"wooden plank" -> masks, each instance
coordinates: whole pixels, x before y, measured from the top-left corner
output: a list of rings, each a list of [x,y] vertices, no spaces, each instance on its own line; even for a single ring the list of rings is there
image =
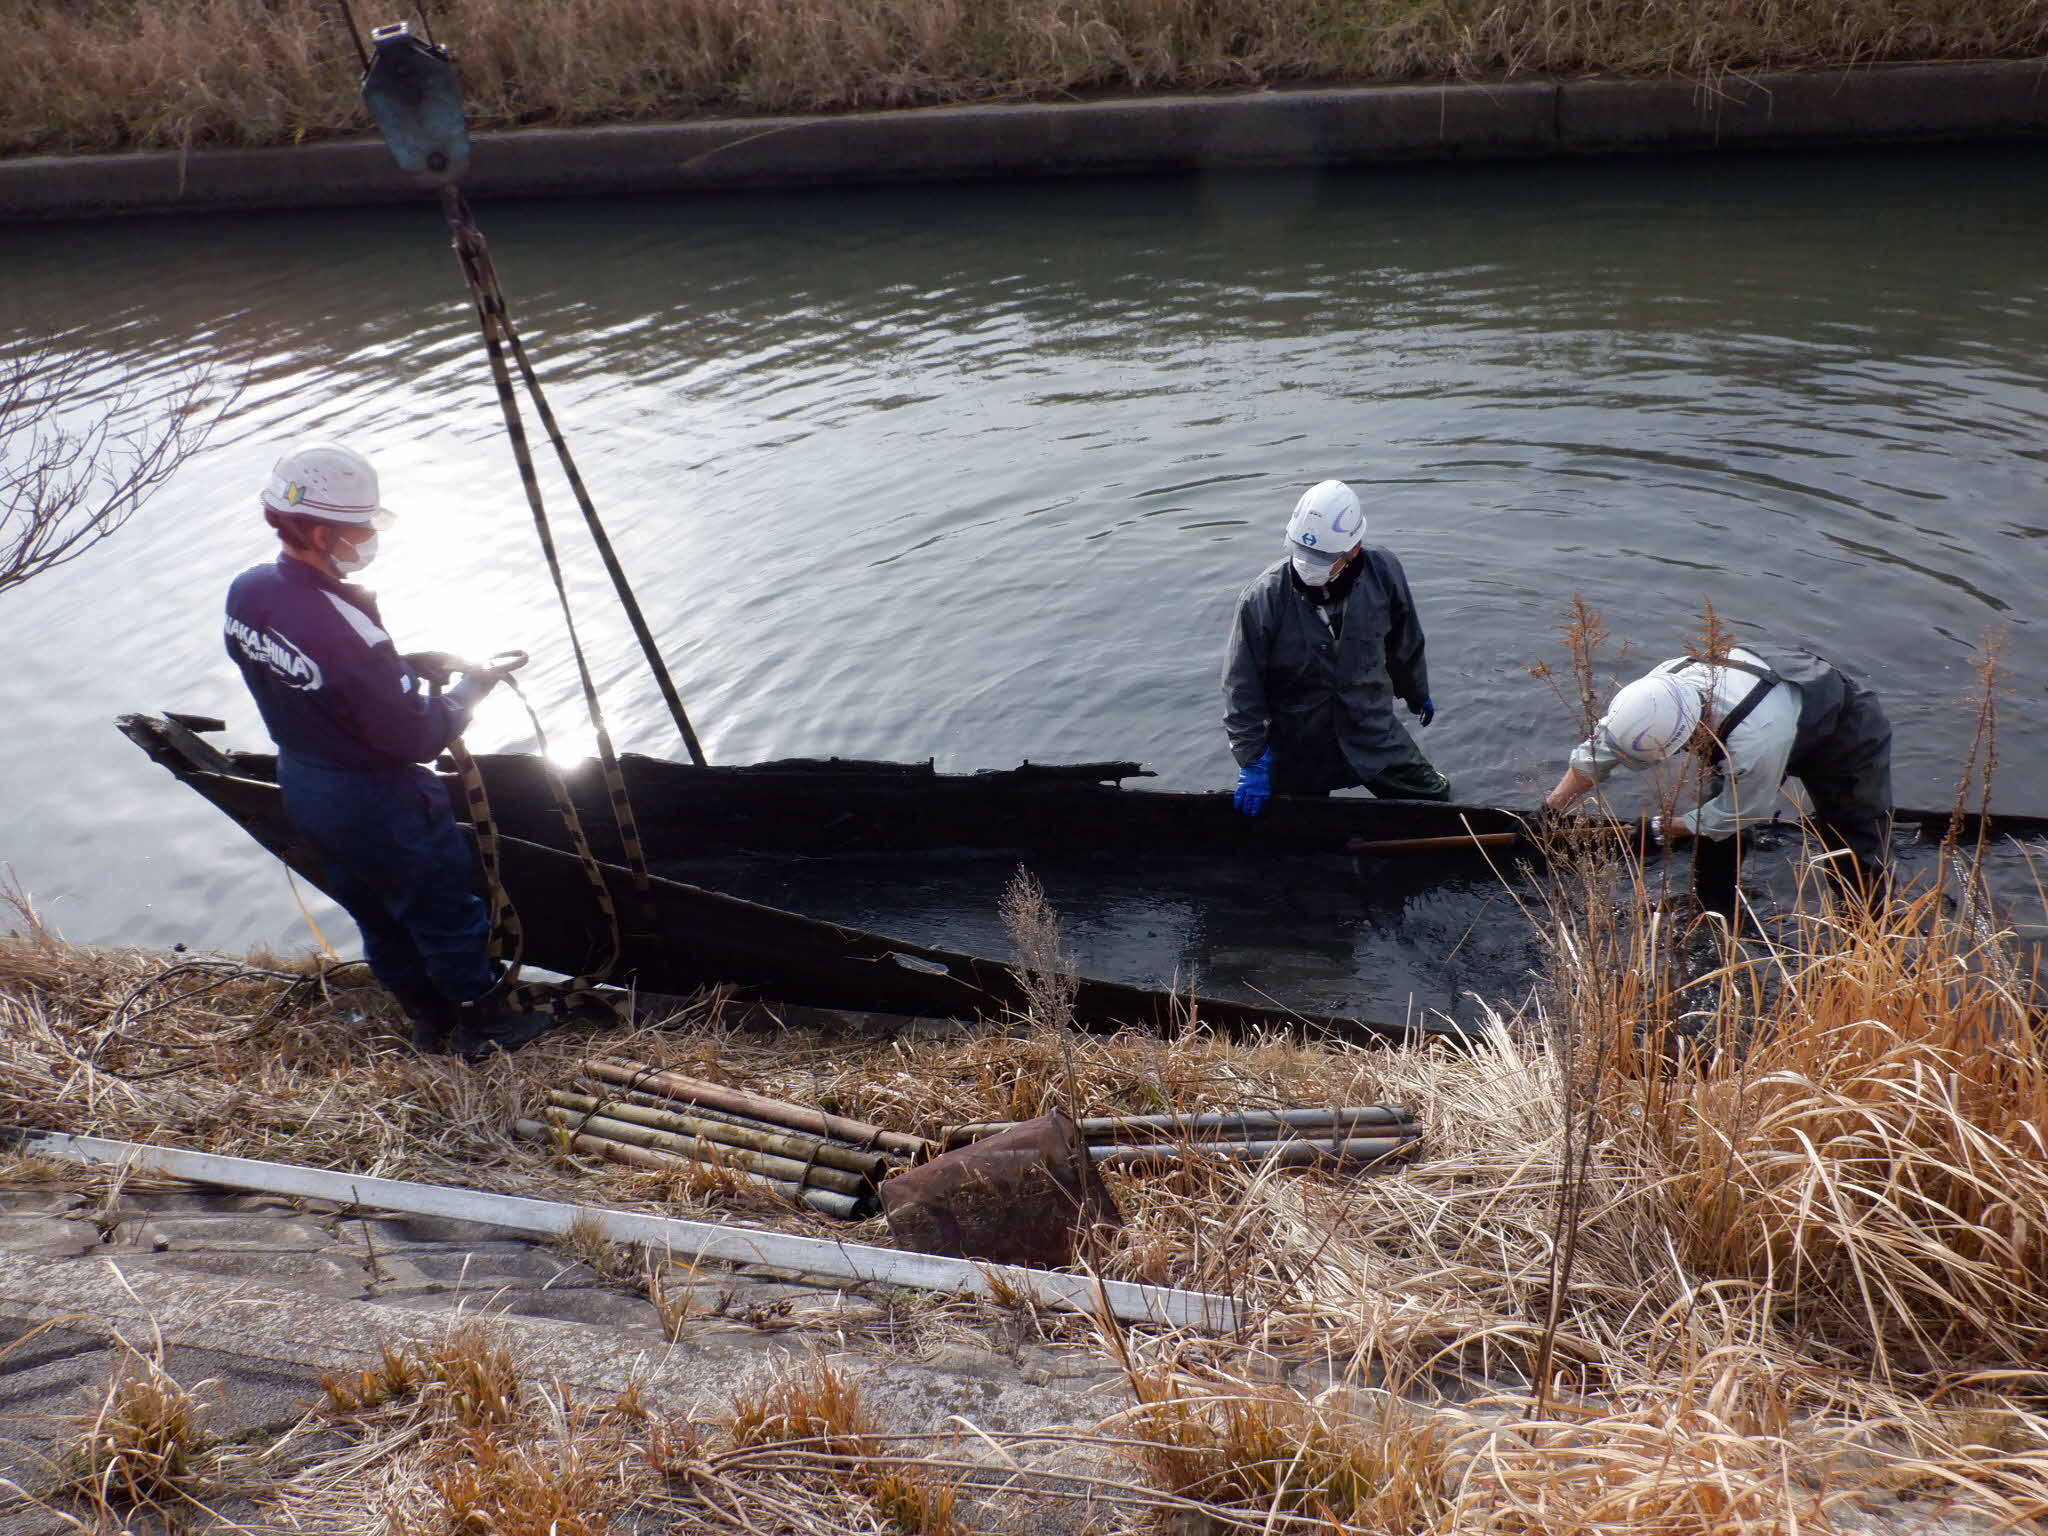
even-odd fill
[[[581,1221],[613,1241],[655,1249],[680,1262],[705,1259],[778,1268],[819,1277],[875,1283],[948,1293],[992,1294],[992,1279],[1043,1304],[1090,1314],[1105,1312],[1121,1321],[1226,1333],[1239,1326],[1239,1309],[1230,1297],[1032,1269],[1011,1268],[954,1258],[673,1218],[62,1133],[24,1132],[17,1143],[23,1152],[94,1166],[148,1170],[199,1183],[392,1212],[488,1224],[544,1236],[562,1236]]]

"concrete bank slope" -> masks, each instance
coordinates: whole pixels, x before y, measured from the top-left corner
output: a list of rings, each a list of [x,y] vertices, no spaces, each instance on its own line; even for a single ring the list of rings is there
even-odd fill
[[[600,195],[1073,174],[1209,171],[1443,160],[1899,143],[1990,142],[2048,138],[2048,59],[1728,77],[1712,82],[1602,80],[1343,89],[1056,104],[979,106],[826,117],[748,119],[480,135],[465,189],[478,197]],[[349,141],[271,150],[27,158],[0,162],[0,219],[372,204],[419,199],[377,141]]]

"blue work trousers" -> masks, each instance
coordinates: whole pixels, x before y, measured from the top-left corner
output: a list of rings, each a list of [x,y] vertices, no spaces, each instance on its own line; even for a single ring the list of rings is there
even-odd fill
[[[327,874],[325,889],[349,913],[361,932],[365,958],[379,982],[390,991],[429,991],[456,1003],[476,999],[496,984],[497,969],[489,954],[489,913],[479,890],[475,856],[432,773],[416,764],[388,770],[341,769],[280,754],[277,771],[286,813],[317,854]]]

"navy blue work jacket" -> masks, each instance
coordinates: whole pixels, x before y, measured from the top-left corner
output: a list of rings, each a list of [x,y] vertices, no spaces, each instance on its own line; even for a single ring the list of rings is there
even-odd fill
[[[384,630],[373,595],[285,554],[272,563],[245,570],[231,585],[226,604],[225,641],[280,752],[306,762],[343,769],[388,770],[435,759],[466,727],[469,711],[443,697],[430,695]]]

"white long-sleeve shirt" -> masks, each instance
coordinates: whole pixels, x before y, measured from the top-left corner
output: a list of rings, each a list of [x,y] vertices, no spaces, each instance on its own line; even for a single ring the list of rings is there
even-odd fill
[[[1696,836],[1716,840],[1727,839],[1741,828],[1771,819],[1795,741],[1800,717],[1800,691],[1796,685],[1781,681],[1770,689],[1735,730],[1724,735],[1723,787],[1718,794],[1674,819]],[[1709,722],[1724,720],[1761,681],[1749,672],[1692,661],[1671,674],[1684,685],[1711,691]],[[1604,783],[1619,765],[1632,765],[1617,749],[1604,717],[1591,736],[1571,753],[1571,768],[1598,784]],[[1761,658],[1738,646],[1729,648],[1732,658],[1762,666]]]

